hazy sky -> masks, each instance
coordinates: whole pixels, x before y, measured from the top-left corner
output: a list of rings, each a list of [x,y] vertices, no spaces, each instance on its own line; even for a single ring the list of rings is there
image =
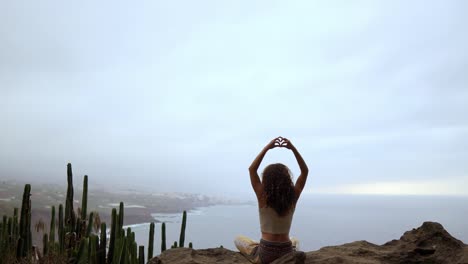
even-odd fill
[[[302,153],[310,168],[307,192],[317,193],[456,194],[468,195],[468,36],[468,1],[148,1],[33,1],[1,0],[0,8],[0,178],[65,183],[66,163],[73,162],[77,182],[87,173],[90,178],[90,185],[106,183],[119,188],[124,185],[158,191],[182,191],[233,194],[252,193],[247,169],[254,157],[271,138],[282,135],[289,138]],[[273,162],[283,162],[291,167],[296,177],[299,171],[291,153],[285,149],[275,150],[267,155],[263,165]]]

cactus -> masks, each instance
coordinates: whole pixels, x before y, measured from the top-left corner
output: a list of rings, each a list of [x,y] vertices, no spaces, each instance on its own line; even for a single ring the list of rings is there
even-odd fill
[[[165,224],[163,221],[161,228],[161,253],[165,251],[166,249],[166,229]]]
[[[67,182],[68,184],[67,188],[67,192],[65,208],[65,222],[66,232],[73,232],[73,230],[76,224],[76,216],[73,207],[73,198],[74,194],[73,185],[73,180],[72,167],[71,163],[67,163]]]
[[[86,263],[93,264],[98,264],[98,256],[97,251],[98,243],[98,238],[96,235],[93,235],[89,236],[89,246],[88,253],[89,251],[88,262]]]
[[[13,217],[9,217],[8,220],[6,233],[8,241],[8,245],[11,246],[12,242],[14,241],[13,236]]]
[[[14,209],[13,222],[12,232],[13,234],[13,241],[15,241],[16,242],[19,237],[19,231],[18,214],[18,208],[15,207]]]
[[[79,264],[83,264],[88,263],[89,256],[88,258],[89,252],[88,253],[89,243],[89,238],[83,238],[80,243],[79,249],[76,257],[76,261],[75,263]]]
[[[31,185],[26,183],[24,190],[21,211],[21,215],[19,227],[20,228],[19,233],[20,237],[18,242],[17,251],[17,258],[23,258],[30,255],[31,247],[31,235],[31,204],[30,197]]]
[[[37,247],[32,247],[31,218],[31,186],[26,183],[23,195],[21,210],[15,207],[13,217],[0,217],[0,263],[5,259],[3,257],[16,251],[17,262],[24,263],[34,261],[32,257],[44,255],[48,258],[58,255],[65,263],[113,263],[118,264],[123,263],[128,264],[145,263],[145,259],[153,259],[154,245],[155,222],[150,223],[150,228],[148,245],[149,245],[147,258],[145,258],[145,246],[138,246],[135,240],[135,233],[129,228],[124,229],[124,205],[121,201],[118,208],[112,208],[112,220],[110,234],[109,249],[107,253],[107,228],[106,223],[101,223],[96,212],[92,212],[87,211],[88,181],[86,174],[83,181],[83,193],[81,206],[76,214],[73,208],[73,197],[74,193],[73,186],[72,169],[71,164],[67,164],[67,194],[65,204],[58,204],[58,221],[56,217],[56,206],[51,206],[51,219],[49,233],[44,233],[42,238],[43,242],[42,254],[36,251]],[[174,241],[172,247],[183,246],[185,240],[186,214],[184,210],[179,241]],[[161,247],[161,252],[166,251],[166,225],[162,222]],[[95,234],[100,229],[100,235]],[[191,242],[188,247],[193,247]],[[89,212],[89,216],[85,215]]]
[[[154,243],[154,235],[155,223],[151,221],[149,234],[148,251],[148,259],[151,259],[153,257]]]
[[[119,233],[122,228],[123,228],[124,218],[124,206],[123,202],[120,202],[119,208],[118,221],[118,225],[119,229],[118,227]]]
[[[65,233],[63,209],[63,205],[61,204],[59,204],[58,229],[58,234],[59,248],[59,252],[63,254],[65,242]]]
[[[134,259],[136,262],[136,257],[137,251],[136,246],[134,249],[134,242],[135,244],[134,237],[134,231],[133,233],[130,227],[128,227],[126,231],[127,248],[126,249],[128,253],[126,256],[126,258],[130,259],[130,261],[132,264]]]
[[[179,241],[179,247],[184,247],[185,237],[186,222],[187,218],[187,214],[185,210],[184,209],[183,214],[181,226],[181,229]]]
[[[87,205],[88,187],[88,177],[89,176],[85,175],[83,181],[83,187],[82,198],[81,215],[81,219],[86,220],[87,214]]]
[[[125,259],[125,253],[127,245],[127,241],[123,231],[122,229],[119,233],[120,234],[119,237],[116,242],[115,248],[115,252],[112,257],[112,263],[121,263],[121,260]]]
[[[43,254],[45,257],[48,253],[48,251],[49,245],[48,247],[49,241],[48,236],[46,232],[43,236]]]
[[[6,215],[3,215],[3,220],[0,227],[0,260],[4,258],[5,255],[7,255],[12,247],[12,242],[13,240],[11,239],[12,233],[12,224],[13,218],[11,217],[8,218]]]
[[[94,212],[91,212],[89,216],[88,224],[86,233],[86,237],[89,237],[91,235],[93,226]]]
[[[106,231],[107,231],[106,227],[106,223],[101,223],[101,229],[99,246],[98,253],[98,259],[99,263],[106,263],[106,251],[107,239],[107,235]]]
[[[117,237],[117,217],[116,208],[113,208],[112,210],[111,221],[111,231],[110,236],[109,249],[107,259],[108,257],[108,263],[112,263],[114,254],[115,244]]]
[[[131,263],[132,263],[136,264],[138,261],[138,246],[136,242],[134,241],[133,241],[130,246],[131,246]]]
[[[49,241],[51,249],[52,251],[55,243],[55,206],[52,206],[51,213],[51,217],[50,230],[49,235],[50,233]]]
[[[138,264],[144,264],[145,262],[144,250],[144,246],[139,246],[139,253],[138,260]],[[148,261],[150,259],[149,255],[148,257]]]

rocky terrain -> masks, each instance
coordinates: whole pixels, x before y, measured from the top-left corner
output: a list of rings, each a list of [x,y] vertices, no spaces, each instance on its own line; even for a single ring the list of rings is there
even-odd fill
[[[418,228],[406,232],[397,240],[393,240],[381,245],[377,245],[364,241],[358,241],[337,246],[328,246],[316,251],[287,255],[275,261],[274,264],[297,263],[316,264],[333,264],[337,263],[352,264],[356,263],[369,264],[391,264],[395,263],[404,264],[415,264],[419,263],[436,264],[468,264],[468,246],[461,241],[453,237],[445,230],[441,224],[433,222],[425,222]],[[249,264],[250,262],[238,252],[233,251],[222,248],[204,249],[196,250],[185,248],[178,248],[165,251],[159,256],[152,259],[149,263],[154,264],[196,264],[200,263],[213,264],[217,263],[226,264],[230,263]]]

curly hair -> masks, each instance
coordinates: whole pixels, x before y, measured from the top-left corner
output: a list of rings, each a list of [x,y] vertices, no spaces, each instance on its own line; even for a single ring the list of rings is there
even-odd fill
[[[280,163],[268,165],[264,170],[262,176],[262,180],[266,202],[267,207],[271,207],[281,216],[286,215],[292,208],[296,201],[296,197],[294,187],[292,180],[290,171],[288,167]]]

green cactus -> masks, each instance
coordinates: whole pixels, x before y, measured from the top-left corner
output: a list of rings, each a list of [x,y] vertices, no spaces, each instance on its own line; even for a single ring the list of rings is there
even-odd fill
[[[139,246],[139,253],[138,260],[138,264],[144,264],[145,262],[144,250],[144,246]],[[148,261],[150,259],[149,255],[148,257]]]
[[[88,237],[91,235],[93,226],[94,212],[91,212],[89,216],[88,224],[86,234],[87,238]]]
[[[63,205],[61,204],[59,204],[58,229],[58,234],[59,248],[59,252],[62,253],[64,252],[65,239],[65,235],[64,218]]]
[[[185,237],[186,222],[187,218],[187,214],[185,210],[184,209],[183,214],[181,226],[181,229],[179,241],[179,247],[184,247]]]
[[[148,251],[148,259],[151,259],[153,257],[154,243],[154,237],[155,223],[151,221],[149,234]]]
[[[50,233],[49,241],[49,243],[51,248],[52,251],[55,243],[55,210],[55,206],[52,206],[51,213],[51,217],[50,230],[49,235]]]
[[[43,236],[43,254],[45,257],[48,253],[49,246],[47,245],[49,245],[49,241],[47,233],[46,232]]]
[[[123,230],[124,216],[124,206],[123,202],[120,202],[119,208],[118,221],[118,225],[119,229],[118,227],[119,233],[122,228]]]
[[[165,251],[166,249],[166,229],[165,224],[163,221],[161,228],[161,253]]]
[[[88,263],[89,255],[88,249],[89,247],[89,238],[86,237],[81,240],[79,247],[78,252],[76,256],[75,263],[78,264],[83,264]]]
[[[134,264],[138,263],[138,246],[136,242],[134,240],[131,244],[131,263],[135,263]]]
[[[9,253],[12,247],[12,244],[13,240],[11,239],[12,233],[12,223],[13,219],[14,218],[10,217],[9,218],[5,215],[4,214],[2,222],[0,226],[0,261]]]
[[[12,231],[13,235],[13,241],[17,241],[17,240],[19,237],[19,231],[18,214],[18,208],[14,208],[13,223]]]
[[[103,263],[128,264],[145,263],[145,246],[138,246],[135,240],[135,233],[129,228],[124,229],[124,205],[121,201],[118,208],[112,208],[112,220],[110,231],[109,249],[106,256],[107,236],[107,226],[95,217],[96,212],[90,212],[88,217],[86,216],[88,199],[88,176],[84,175],[83,186],[83,194],[81,204],[81,212],[77,216],[73,208],[73,178],[71,164],[67,164],[67,194],[65,204],[59,204],[57,221],[55,205],[51,207],[51,213],[50,232],[43,235],[43,256],[53,256],[57,253],[65,257],[64,253],[67,253],[67,263]],[[15,207],[13,217],[4,216],[1,220],[0,227],[0,263],[4,255],[15,250],[19,262],[30,262],[33,252],[31,226],[31,186],[26,183],[23,198],[21,212]],[[174,241],[173,247],[184,246],[187,214],[184,210],[183,214],[179,241]],[[155,223],[151,222],[150,227],[147,260],[153,259]],[[166,251],[166,225],[162,222],[161,247],[161,252]],[[95,233],[100,225],[100,235],[93,234],[92,229],[96,228]],[[191,241],[188,246],[192,248]],[[93,224],[96,220],[95,228]]]
[[[125,259],[125,255],[127,244],[127,240],[125,236],[124,237],[124,232],[121,230],[119,233],[120,235],[118,239],[116,240],[115,251],[115,252],[112,257],[112,263],[120,263],[122,262],[120,261]]]
[[[81,215],[81,219],[86,220],[87,214],[87,206],[88,188],[88,177],[89,176],[85,175],[83,181],[83,187],[82,198]]]
[[[107,259],[108,257],[108,263],[113,263],[115,246],[116,242],[117,237],[118,239],[117,232],[117,213],[116,208],[114,208],[112,209],[111,220],[111,231],[110,236],[109,249]]]
[[[130,227],[127,227],[127,231],[126,235],[128,239],[129,237],[130,241],[131,243],[131,239],[132,235],[131,236],[132,231]]]
[[[9,217],[8,220],[6,233],[8,241],[8,246],[10,247],[14,240],[13,237],[13,217]]]
[[[65,208],[65,222],[66,232],[73,232],[75,227],[76,227],[76,216],[73,207],[73,195],[74,197],[73,180],[72,167],[71,163],[67,163],[67,181],[68,185],[67,188],[67,192]]]
[[[31,236],[32,238],[31,231],[31,203],[30,199],[31,185],[26,183],[24,190],[21,211],[21,215],[19,227],[19,233],[20,237],[18,242],[17,251],[17,258],[23,258],[30,255],[31,247]]]
[[[98,256],[97,251],[98,243],[98,237],[95,235],[93,234],[89,236],[89,250],[88,263],[91,264],[98,264]]]
[[[106,254],[107,238],[107,234],[106,223],[101,223],[101,229],[99,246],[98,253],[98,257],[99,263],[105,263],[106,261]]]

